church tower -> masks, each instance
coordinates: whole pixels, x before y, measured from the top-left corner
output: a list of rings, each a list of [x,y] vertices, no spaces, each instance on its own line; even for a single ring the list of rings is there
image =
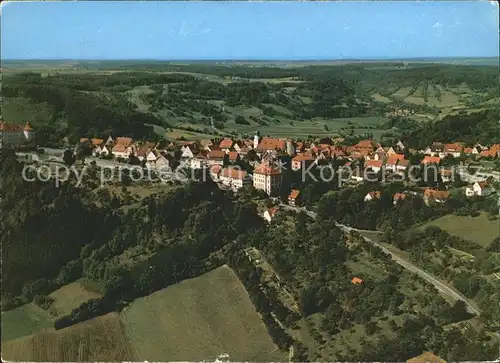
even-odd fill
[[[256,132],[255,136],[254,137],[254,141],[253,148],[256,149],[259,144],[260,140],[259,136],[259,132]]]
[[[34,130],[30,124],[29,121],[27,121],[23,129],[24,136],[27,141],[31,141],[33,139],[34,135]]]

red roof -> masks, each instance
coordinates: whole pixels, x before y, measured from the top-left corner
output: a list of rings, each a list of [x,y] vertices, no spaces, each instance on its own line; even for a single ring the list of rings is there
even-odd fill
[[[122,144],[117,144],[112,148],[112,152],[125,152],[127,150],[127,146],[126,146]]]
[[[234,161],[236,161],[238,158],[239,154],[235,151],[231,152],[229,152],[229,160]]]
[[[372,167],[381,168],[383,164],[383,161],[381,160],[367,160],[369,161],[365,161],[364,166],[367,167]]]
[[[294,161],[300,162],[305,161],[314,161],[315,159],[312,155],[308,154],[298,154],[291,160]]]
[[[223,168],[222,171],[221,176],[233,179],[240,179],[240,180],[245,178],[247,174],[247,172],[243,170],[241,170],[234,168],[229,167],[227,168]]]
[[[211,150],[208,155],[209,160],[210,159],[217,160],[221,160],[224,158],[225,154],[225,152],[221,150]]]
[[[354,146],[357,148],[374,148],[376,144],[373,140],[361,140]]]
[[[478,182],[479,187],[482,189],[489,188],[489,185],[487,181],[480,181],[482,182]]]
[[[450,192],[445,191],[441,191],[433,189],[425,189],[424,194],[424,196],[429,197],[436,199],[440,199],[442,200],[446,199],[450,196]]]
[[[217,165],[212,165],[210,168],[210,172],[216,174],[220,173],[222,169],[222,167],[223,166],[215,164]]]
[[[264,137],[261,141],[257,147],[256,150],[260,152],[268,150],[285,150],[286,148],[286,142],[284,139],[280,139],[270,138]]]
[[[129,146],[132,142],[132,138],[128,137],[117,137],[115,141],[116,141],[116,144],[124,145],[125,146]]]
[[[92,138],[91,141],[91,143],[95,146],[101,145],[104,141],[103,139],[97,138]]]
[[[363,282],[363,280],[357,277],[355,277],[350,281],[354,284],[362,284]]]
[[[458,143],[452,143],[450,144],[445,144],[444,147],[444,151],[447,152],[461,152],[463,148],[463,146]]]
[[[494,150],[483,150],[480,155],[483,157],[496,157],[498,153],[498,151]]]
[[[399,193],[395,193],[393,200],[396,201],[400,200],[404,200],[406,198],[406,194],[405,193],[401,193],[397,192]]]
[[[299,196],[300,192],[299,190],[293,189],[292,190],[289,196],[289,199],[295,199]]]
[[[233,146],[233,140],[231,139],[226,139],[228,138],[224,139],[220,142],[219,146],[222,150],[223,148],[227,149],[231,148],[232,144]]]
[[[282,174],[282,171],[276,166],[272,165],[268,162],[264,162],[258,166],[254,169],[254,174],[274,175],[278,175]]]
[[[394,154],[390,156],[389,157],[387,160],[387,165],[396,165],[400,163],[400,161],[403,161],[404,159],[404,155],[400,154]]]
[[[380,199],[381,194],[380,191],[371,191],[373,192],[369,192],[368,195],[370,195],[372,199]]]
[[[439,164],[440,162],[440,158],[435,156],[425,156],[421,163],[424,164]]]

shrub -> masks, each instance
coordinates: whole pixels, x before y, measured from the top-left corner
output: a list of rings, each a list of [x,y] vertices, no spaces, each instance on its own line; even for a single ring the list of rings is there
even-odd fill
[[[51,306],[54,301],[50,296],[42,295],[36,295],[33,300],[35,304],[42,308],[46,310]]]
[[[235,118],[235,123],[238,124],[242,124],[247,125],[251,124],[245,119],[246,118],[240,115]]]

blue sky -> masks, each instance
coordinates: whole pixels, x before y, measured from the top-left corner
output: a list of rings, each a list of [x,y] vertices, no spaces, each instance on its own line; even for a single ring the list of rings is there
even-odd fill
[[[354,58],[465,57],[499,56],[498,5],[487,1],[467,1],[321,2],[124,2],[63,2],[13,2],[2,5],[1,38],[2,59],[251,59],[331,59]]]

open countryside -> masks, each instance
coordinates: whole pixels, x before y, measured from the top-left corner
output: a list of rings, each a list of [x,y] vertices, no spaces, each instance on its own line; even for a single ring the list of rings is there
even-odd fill
[[[7,361],[88,361],[313,362],[421,362],[499,361],[500,355],[500,250],[500,111],[498,76],[498,4],[491,2],[405,2],[15,2],[2,7],[2,108],[0,118],[0,189],[2,264],[1,304],[2,358]]]

